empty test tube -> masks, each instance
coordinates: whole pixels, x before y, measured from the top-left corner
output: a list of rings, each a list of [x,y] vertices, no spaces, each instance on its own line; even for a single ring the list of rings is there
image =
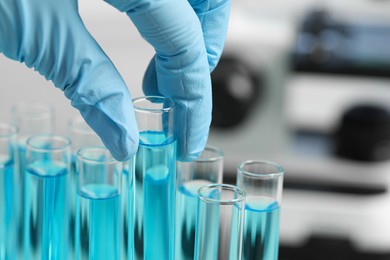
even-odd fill
[[[219,259],[234,260],[241,259],[242,228],[243,224],[243,216],[245,204],[245,199],[246,195],[244,191],[235,186],[226,184],[209,184],[199,189],[197,227],[196,226],[195,260],[221,260]]]

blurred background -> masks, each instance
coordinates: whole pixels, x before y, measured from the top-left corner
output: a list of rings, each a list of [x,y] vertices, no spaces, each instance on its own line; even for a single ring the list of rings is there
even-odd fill
[[[285,173],[280,232],[280,260],[333,259],[390,259],[390,0],[353,0],[349,1],[323,0],[256,0],[233,1],[227,41],[221,61],[212,75],[213,85],[213,119],[209,142],[223,149],[225,153],[224,182],[234,183],[237,163],[249,159],[263,159],[275,161],[284,167]],[[81,15],[87,27],[111,59],[125,80],[133,97],[142,96],[141,84],[143,73],[154,51],[140,36],[126,15],[118,12],[102,1],[83,0],[79,2]],[[56,128],[58,133],[66,134],[68,120],[78,114],[61,92],[37,73],[23,65],[0,56],[0,84],[2,92],[0,96],[0,121],[9,121],[11,105],[23,101],[45,101],[54,105],[56,110]]]

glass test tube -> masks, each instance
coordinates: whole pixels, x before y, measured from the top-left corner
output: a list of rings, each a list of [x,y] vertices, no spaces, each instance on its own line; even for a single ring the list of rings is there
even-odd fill
[[[196,222],[197,218],[198,190],[203,186],[214,183],[222,183],[223,163],[223,152],[219,148],[208,145],[199,157],[199,158],[192,162],[178,162],[177,166],[178,168],[178,188],[176,194],[176,212],[175,259],[187,260],[194,259],[195,237]]]
[[[18,200],[17,204],[18,210],[17,214],[18,224],[18,259],[21,259],[23,254],[23,233],[24,197],[24,190],[26,158],[26,141],[30,136],[35,134],[52,133],[54,128],[54,107],[47,103],[35,102],[22,102],[12,106],[11,111],[11,121],[19,130],[17,145],[18,154],[17,159],[18,177],[20,181],[18,195]]]
[[[122,259],[120,249],[122,237],[120,231],[122,230],[121,211],[121,186],[122,170],[123,164],[115,160],[106,148],[97,146],[81,148],[77,153],[78,182],[77,189],[76,218],[76,259],[106,260],[107,259]]]
[[[128,230],[134,230],[134,238],[129,233],[129,249],[134,251],[134,259],[145,259],[149,260],[160,259],[164,259],[169,260],[174,259],[174,236],[175,214],[175,193],[176,171],[176,140],[174,134],[174,103],[167,98],[155,96],[149,96],[138,98],[133,100],[135,111],[140,133],[140,141],[135,161],[133,193],[134,216],[129,222],[133,221],[133,226]]]
[[[246,193],[236,186],[225,184],[209,184],[199,189],[198,206],[198,215],[196,231],[195,260],[217,260],[222,259],[237,260],[241,259],[241,252],[243,217]]]
[[[247,160],[238,165],[237,174],[237,186],[246,191],[247,195],[245,211],[243,242],[243,252],[242,259],[247,260],[263,259],[278,260],[279,234],[279,228],[280,208],[282,195],[283,181],[283,168],[272,162],[256,160]]]
[[[16,212],[17,214],[16,207],[17,203],[16,198],[17,192],[16,190],[19,186],[18,176],[14,173],[15,153],[15,149],[17,134],[17,129],[11,125],[5,124],[0,124],[0,260],[12,260],[16,259],[17,225]]]
[[[133,240],[134,234],[132,221],[133,219],[133,205],[134,201],[133,196],[133,181],[134,165],[134,158],[123,162],[122,187],[121,193],[122,193],[121,204],[122,224],[123,228],[121,233],[122,235],[122,241],[121,249],[122,259],[132,260],[134,256],[133,255],[134,245]]]
[[[14,105],[11,109],[11,118],[12,124],[16,126],[19,130],[18,142],[18,146],[20,165],[20,170],[23,174],[25,170],[25,159],[26,141],[31,135],[52,133],[54,128],[54,108],[49,104],[37,102],[29,103],[25,102]]]
[[[69,259],[68,250],[69,252],[69,179],[71,148],[69,138],[51,134],[32,135],[27,141],[26,152],[27,160],[25,178],[25,208],[24,212],[25,250],[25,259]]]
[[[90,146],[104,146],[100,138],[93,130],[85,121],[81,116],[77,116],[70,119],[68,125],[68,135],[71,140],[72,144],[72,164],[71,168],[72,184],[72,190],[69,194],[74,195],[71,199],[72,202],[74,202],[76,198],[76,178],[77,174],[75,169],[77,153],[78,149]],[[123,239],[121,240],[122,244],[121,247],[123,259],[127,259],[128,249],[127,243],[128,231],[127,226],[128,228],[128,197],[129,185],[132,185],[131,178],[132,176],[128,174],[129,170],[133,163],[128,161],[123,163],[123,169],[122,180],[121,197],[122,207],[121,211],[123,223],[123,227],[122,233]],[[75,213],[74,211],[75,207],[72,207],[71,212],[71,231],[74,231],[74,219]],[[74,233],[71,237],[72,245],[74,245]]]
[[[68,125],[68,135],[72,142],[71,146],[72,150],[72,157],[73,164],[76,160],[76,154],[78,149],[88,146],[104,146],[98,135],[93,131],[81,116],[77,116],[69,120]]]
[[[77,116],[68,120],[68,136],[71,141],[71,147],[72,153],[71,158],[70,191],[69,193],[70,197],[70,229],[71,237],[70,235],[71,245],[70,252],[72,260],[74,258],[75,240],[75,213],[76,205],[75,207],[76,199],[76,181],[77,177],[76,168],[77,153],[78,149],[88,146],[103,146],[103,145],[98,135],[92,130],[81,116]]]

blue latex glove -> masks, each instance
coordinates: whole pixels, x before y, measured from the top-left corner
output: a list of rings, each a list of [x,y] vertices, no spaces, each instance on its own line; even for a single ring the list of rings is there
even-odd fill
[[[196,158],[203,150],[206,145],[211,118],[212,101],[210,73],[215,67],[221,55],[225,40],[230,9],[230,0],[192,0],[188,2],[183,0],[105,0],[121,11],[126,12],[141,34],[156,50],[156,54],[151,61],[144,76],[143,87],[145,95],[162,95],[171,99],[177,104],[176,123],[176,132],[179,140],[178,151],[179,159],[183,161],[190,161]]]
[[[71,101],[72,106],[78,109],[86,121],[96,132],[117,160],[128,160],[135,152],[138,145],[138,130],[129,92],[124,82],[111,62],[85,28],[78,14],[76,1],[50,0],[0,0],[0,52],[12,59],[22,62],[36,70],[48,79],[53,81],[56,87],[60,88]],[[126,11],[142,34],[156,48],[156,81],[159,93],[172,99],[178,103],[177,127],[179,135],[179,157],[184,160],[190,160],[196,157],[204,147],[211,118],[211,88],[205,44],[200,25],[193,11],[186,1],[175,0],[133,1],[112,1],[111,3],[122,11]]]

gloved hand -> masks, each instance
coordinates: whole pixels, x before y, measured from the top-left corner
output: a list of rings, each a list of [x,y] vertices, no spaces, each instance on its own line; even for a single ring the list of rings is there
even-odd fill
[[[156,54],[151,61],[146,71],[143,82],[143,90],[146,95],[160,95],[170,98],[177,104],[176,117],[175,121],[177,125],[176,132],[179,141],[178,150],[179,159],[183,161],[190,161],[196,158],[203,150],[206,145],[211,118],[212,101],[210,73],[216,66],[222,52],[226,36],[230,7],[230,0],[189,0],[189,2],[181,0],[104,0],[121,11],[126,12],[141,34],[156,50]]]
[[[127,160],[135,153],[138,145],[138,130],[129,92],[124,82],[111,62],[85,28],[78,13],[76,1],[51,0],[1,0],[0,5],[0,52],[12,59],[22,62],[36,70],[61,89],[74,107],[78,109],[86,121],[96,132],[117,160]],[[141,33],[156,48],[156,73],[154,73],[159,93],[178,103],[177,129],[180,134],[178,138],[179,156],[182,160],[190,160],[196,157],[203,149],[206,142],[211,118],[211,88],[205,44],[199,22],[187,2],[182,0],[144,0],[132,1],[110,1],[119,9],[127,12]]]
[[[138,143],[138,131],[130,95],[123,80],[111,62],[88,32],[79,16],[76,1],[69,0],[0,0],[0,52],[11,59],[26,63],[27,67],[32,67],[62,90],[73,106],[79,110],[86,121],[101,138],[103,142],[117,160],[128,160],[136,151]]]

